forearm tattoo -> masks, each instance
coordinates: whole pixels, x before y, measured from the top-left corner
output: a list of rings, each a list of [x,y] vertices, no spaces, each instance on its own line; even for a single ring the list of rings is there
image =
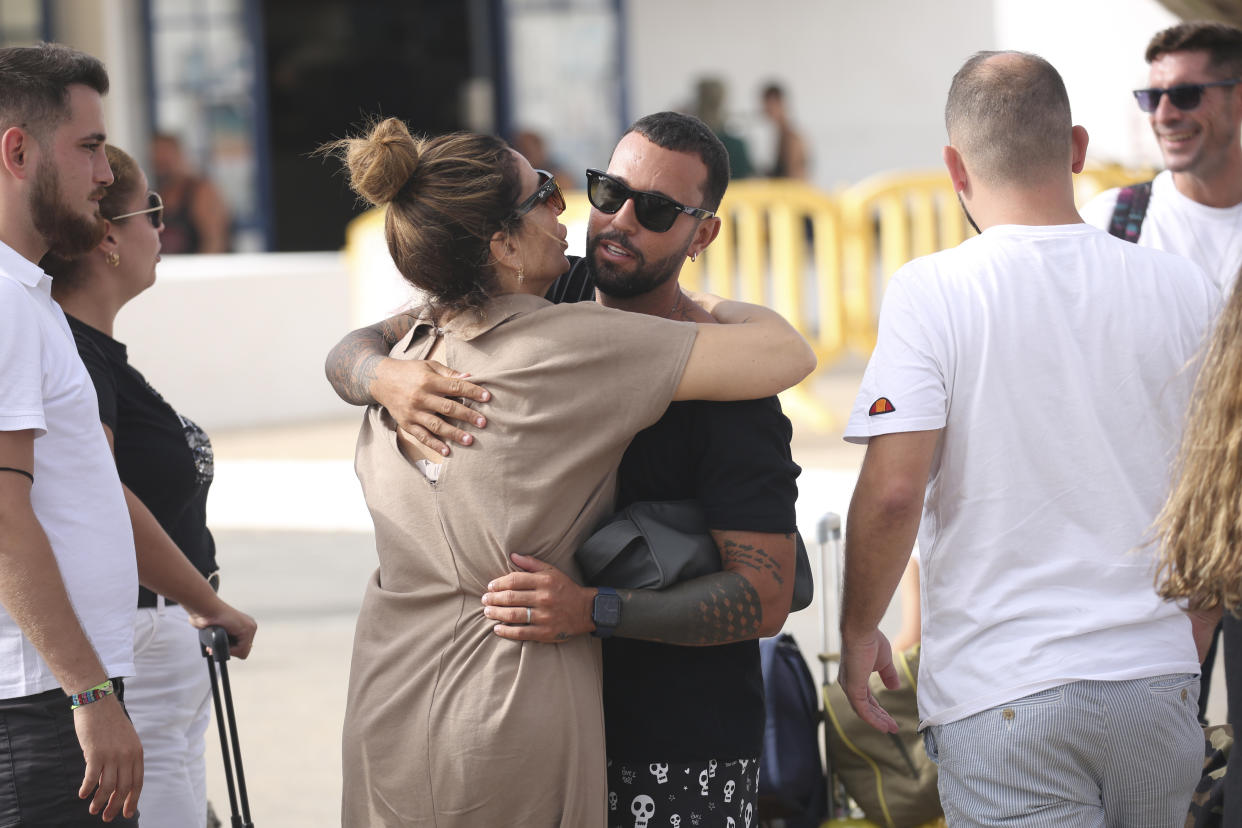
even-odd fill
[[[780,567],[766,550],[750,544],[739,543],[729,538],[724,538],[721,548],[722,557],[726,563],[754,571],[757,575],[771,578],[779,586],[783,586],[785,579]],[[793,534],[786,534],[785,537],[788,541],[793,539]]]
[[[684,582],[664,590],[617,590],[622,600],[621,622],[615,633],[619,636],[687,646],[709,646],[757,638],[762,623],[762,608],[759,594],[746,578],[735,572],[724,571]]]
[[[354,331],[344,337],[329,353],[325,368],[328,380],[335,391],[344,401],[357,405],[369,405],[377,402],[372,395],[371,386],[376,377],[377,366],[389,353],[393,345],[408,332],[414,321],[409,315],[394,317],[372,326]]]

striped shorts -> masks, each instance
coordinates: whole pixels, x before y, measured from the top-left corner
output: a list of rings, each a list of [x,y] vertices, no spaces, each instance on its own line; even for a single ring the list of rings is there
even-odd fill
[[[1198,677],[1192,674],[1174,674],[1123,681],[1078,681],[1039,692],[947,724],[934,726],[923,732],[928,754],[938,764],[941,801],[950,826],[1061,827],[1171,828],[1185,823],[1190,798],[1202,770],[1203,738],[1197,719]]]

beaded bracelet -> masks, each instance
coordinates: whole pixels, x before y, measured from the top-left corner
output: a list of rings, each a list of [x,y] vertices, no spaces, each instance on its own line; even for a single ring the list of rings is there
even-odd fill
[[[106,696],[113,695],[115,691],[114,689],[113,682],[109,679],[81,693],[73,694],[70,695],[71,709],[75,710],[83,706],[99,700]]]

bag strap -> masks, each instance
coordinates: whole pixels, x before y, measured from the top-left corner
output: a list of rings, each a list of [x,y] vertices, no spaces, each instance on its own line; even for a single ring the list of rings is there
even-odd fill
[[[588,571],[583,567],[583,577],[588,583],[634,541],[642,537],[642,532],[634,522],[628,520],[624,521],[614,521],[603,526],[582,543],[582,550],[599,548],[601,552],[592,554],[588,551],[575,556],[580,567],[586,562],[595,562],[599,566],[593,571]]]
[[[858,747],[847,735],[837,712],[833,707],[830,701],[827,687],[823,689],[824,710],[829,722],[845,747],[862,759],[870,768],[874,776],[876,793],[884,819],[884,828],[895,828],[895,824],[888,807],[887,798],[884,794],[883,783],[883,773],[876,761],[863,750]],[[853,713],[847,698],[844,709]]]
[[[900,674],[904,676],[910,688],[917,693],[918,684],[916,674],[912,671],[905,653],[903,652],[892,653]]]
[[[1151,181],[1120,188],[1108,231],[1111,235],[1133,243],[1137,243],[1150,200],[1152,185]]]

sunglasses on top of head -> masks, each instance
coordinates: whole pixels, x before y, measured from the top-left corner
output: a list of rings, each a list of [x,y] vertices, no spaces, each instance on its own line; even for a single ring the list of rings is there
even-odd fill
[[[633,190],[617,179],[599,170],[587,169],[587,192],[590,203],[597,209],[606,214],[616,214],[627,200],[633,199],[636,219],[643,227],[653,232],[661,233],[670,229],[680,214],[684,213],[699,219],[713,218],[716,213],[697,207],[689,207],[661,194]]]
[[[1153,113],[1158,108],[1161,97],[1166,95],[1173,106],[1182,111],[1190,111],[1195,109],[1201,104],[1204,90],[1211,87],[1231,87],[1242,83],[1242,79],[1232,79],[1220,81],[1192,84],[1181,84],[1166,88],[1150,88],[1134,90],[1133,93],[1142,112]]]
[[[152,191],[148,193],[148,208],[112,217],[107,220],[114,222],[141,215],[147,215],[149,220],[153,227],[160,228],[162,221],[162,214],[164,207],[161,197],[157,192]]]
[[[566,204],[563,194],[551,173],[545,170],[535,170],[539,178],[540,182],[535,192],[516,207],[513,213],[514,217],[521,217],[545,202],[549,203],[558,214],[564,211]]]

